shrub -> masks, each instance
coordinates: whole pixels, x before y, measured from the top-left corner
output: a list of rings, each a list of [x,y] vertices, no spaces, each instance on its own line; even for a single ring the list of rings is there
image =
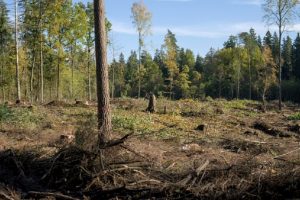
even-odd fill
[[[288,117],[289,120],[300,120],[300,112],[297,113]]]

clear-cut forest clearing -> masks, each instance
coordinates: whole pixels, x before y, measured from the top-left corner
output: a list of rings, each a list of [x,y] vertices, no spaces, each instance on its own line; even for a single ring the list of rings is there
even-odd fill
[[[1,106],[0,113],[1,120],[0,139],[0,180],[1,184],[0,197],[4,199],[38,198],[59,199],[131,199],[164,198],[175,199],[255,199],[260,198],[277,199],[299,197],[300,156],[299,152],[300,122],[300,106],[289,103],[285,104],[282,112],[278,112],[276,102],[267,104],[268,112],[263,112],[261,102],[241,100],[237,101],[215,100],[198,101],[190,100],[171,101],[158,98],[157,113],[151,114],[144,111],[148,101],[132,99],[114,99],[112,103],[112,119],[115,138],[131,134],[124,143],[104,150],[105,171],[98,171],[98,159],[88,159],[96,156],[97,152],[91,150],[90,142],[96,139],[96,105],[68,104],[56,101],[42,106],[17,106],[13,105]]]
[[[214,21],[240,27],[231,33],[214,34],[201,28],[206,26],[188,13],[195,8],[180,7],[180,18],[186,17],[184,24],[173,25],[167,13],[151,11],[143,0],[123,7],[124,1],[118,1],[118,8],[108,14],[105,4],[115,7],[111,1],[100,0],[86,1],[58,0],[0,0],[0,199],[10,200],[25,199],[61,199],[66,200],[113,199],[300,199],[300,105],[300,57],[299,6],[300,0],[226,1],[221,11],[214,6]],[[219,19],[225,9],[229,17],[239,4],[238,11],[246,15],[246,6],[261,6],[261,12],[254,12],[251,21],[261,14],[266,28],[251,27],[254,21],[240,29],[241,24],[237,25],[230,17],[223,21]],[[183,37],[197,43],[205,34],[211,44],[222,38],[223,43],[215,48],[210,48],[203,57],[199,53],[202,46],[186,48]],[[208,1],[168,0],[168,5],[180,3],[201,8],[211,7]],[[128,45],[124,51],[119,46],[114,34],[116,30],[136,39],[133,46],[127,37],[121,41]],[[126,9],[131,28],[115,20],[117,16],[123,16]],[[165,23],[163,35],[157,21],[156,14],[167,14],[159,17]],[[147,43],[154,29],[155,49]],[[194,31],[188,28],[188,21],[197,21],[192,25],[202,27]],[[150,8],[159,3],[167,5],[161,1],[147,1]]]

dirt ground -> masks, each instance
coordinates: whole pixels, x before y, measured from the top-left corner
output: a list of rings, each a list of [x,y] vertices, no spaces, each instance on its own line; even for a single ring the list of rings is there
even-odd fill
[[[158,100],[156,113],[152,114],[144,112],[148,104],[145,100],[123,99],[112,100],[114,138],[119,138],[127,134],[132,134],[123,144],[106,149],[100,152],[95,151],[96,131],[96,107],[92,105],[71,105],[63,103],[31,106],[10,106],[1,113],[9,113],[0,119],[0,199],[169,199],[295,199],[300,197],[300,120],[290,120],[292,116],[300,112],[300,106],[288,103],[280,113],[276,108],[276,102],[267,103],[267,112],[263,112],[260,102],[251,101],[232,101],[220,100],[202,101],[184,100],[178,101]],[[105,168],[101,169],[102,162]]]

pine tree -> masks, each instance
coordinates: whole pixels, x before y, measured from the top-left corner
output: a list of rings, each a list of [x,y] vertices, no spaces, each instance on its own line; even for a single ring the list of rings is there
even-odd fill
[[[235,48],[237,45],[237,37],[232,35],[231,35],[227,41],[223,44],[224,48]]]
[[[279,59],[278,55],[280,50],[279,45],[279,40],[278,36],[276,32],[274,32],[272,39],[271,46],[272,54],[276,64],[279,65]]]
[[[137,75],[138,64],[138,61],[137,54],[135,51],[131,51],[131,53],[127,61],[125,72],[126,87],[128,92],[131,97],[139,95],[137,93],[138,73]]]
[[[263,45],[265,46],[269,46],[271,49],[272,45],[272,36],[270,32],[271,31],[267,31],[267,32],[263,40]]]
[[[158,94],[162,86],[163,82],[162,73],[158,66],[153,60],[151,56],[148,52],[144,51],[142,55],[142,66],[144,67],[145,73],[144,71],[143,82],[143,88],[144,92],[150,94],[148,93]]]
[[[300,79],[300,34],[298,33],[293,45],[293,69],[292,69],[294,77],[298,79],[299,81]]]
[[[153,61],[158,65],[160,70],[162,71],[163,78],[166,79],[168,75],[168,73],[167,69],[165,65],[165,55],[163,51],[164,50],[160,50],[156,49]]]
[[[283,61],[282,70],[282,79],[285,80],[289,80],[291,78],[292,74],[292,66],[293,62],[292,59],[293,47],[292,40],[288,35],[286,39],[283,39],[282,56]]]
[[[168,87],[168,92],[171,99],[173,95],[173,88],[175,79],[179,72],[179,69],[177,61],[177,56],[178,50],[177,41],[175,35],[169,29],[168,32],[164,39],[165,57],[164,63],[167,69],[167,74],[168,74],[167,78],[165,82],[168,82],[167,89]]]
[[[105,13],[104,0],[94,0],[95,37],[96,57],[96,66],[97,88],[98,110],[98,141],[99,145],[104,144],[110,140],[110,136],[112,127],[111,120],[110,100],[109,93],[109,79],[108,75],[107,54],[107,43],[105,17]],[[101,163],[103,169],[103,163]]]
[[[202,57],[199,55],[197,55],[195,65],[195,70],[201,74],[203,73],[204,69],[203,70],[204,65],[204,61]]]

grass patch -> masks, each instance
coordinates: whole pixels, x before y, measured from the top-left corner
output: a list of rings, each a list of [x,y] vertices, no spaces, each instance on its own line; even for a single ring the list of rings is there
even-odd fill
[[[288,120],[300,120],[300,112],[296,113],[295,114],[288,117]]]
[[[11,118],[12,114],[12,110],[5,105],[0,105],[0,122],[5,121],[10,118]]]
[[[32,108],[17,108],[19,107],[13,108],[8,107],[5,105],[1,105],[0,108],[0,123],[1,125],[5,125],[10,124],[20,128],[35,128],[39,125],[43,123],[44,120],[45,122],[45,115],[42,114],[38,109]]]

